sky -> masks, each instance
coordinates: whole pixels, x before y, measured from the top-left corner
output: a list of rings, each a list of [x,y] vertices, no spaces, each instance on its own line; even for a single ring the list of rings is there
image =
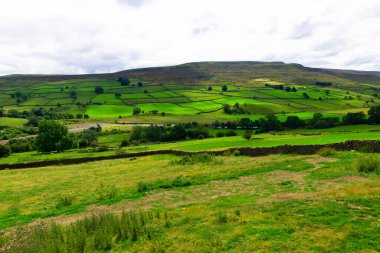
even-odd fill
[[[176,0],[0,0],[0,75],[13,74],[75,74],[111,72],[134,68],[172,65],[190,62],[205,61],[280,61],[290,63],[298,63],[311,67],[334,68],[380,71],[380,0]]]

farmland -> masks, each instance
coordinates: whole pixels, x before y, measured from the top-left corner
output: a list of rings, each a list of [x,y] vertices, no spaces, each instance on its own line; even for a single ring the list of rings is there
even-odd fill
[[[0,77],[0,166],[0,182],[0,252],[252,252],[379,252],[380,157],[377,146],[355,145],[344,149],[325,147],[349,141],[378,144],[380,137],[380,75],[376,72],[313,69],[296,64],[248,62],[203,62],[167,67],[130,70],[115,73],[71,76],[49,75],[15,75]],[[243,152],[245,148],[279,148],[277,153],[261,153],[257,157]],[[312,152],[294,152],[293,145],[301,150],[316,144]],[[281,149],[285,145],[291,149],[290,153]]]

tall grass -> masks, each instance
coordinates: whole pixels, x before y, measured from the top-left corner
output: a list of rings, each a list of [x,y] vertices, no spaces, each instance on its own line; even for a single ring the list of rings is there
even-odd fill
[[[93,252],[97,251],[102,252],[112,250],[116,244],[126,242],[133,242],[142,239],[151,240],[155,233],[154,227],[150,225],[153,220],[160,219],[160,215],[152,212],[144,212],[140,211],[136,212],[130,212],[124,212],[120,215],[116,215],[111,213],[104,213],[90,216],[67,226],[54,224],[42,223],[32,227],[27,227],[19,228],[7,241],[0,251],[1,252],[15,252],[19,253],[28,252],[36,253],[53,252]],[[155,222],[157,225],[161,222]]]
[[[375,173],[380,174],[380,160],[372,156],[364,156],[355,161],[352,166],[353,166],[353,168],[359,172],[370,173]]]
[[[322,149],[318,150],[317,154],[321,156],[326,157],[336,154],[338,152],[333,148],[327,147],[323,147],[325,148],[320,148]]]
[[[215,156],[205,153],[200,153],[202,154],[198,154],[189,156],[185,156],[183,157],[179,160],[174,160],[170,161],[169,165],[177,165],[175,164],[184,165],[192,165],[198,163],[207,163],[212,162],[215,158]]]

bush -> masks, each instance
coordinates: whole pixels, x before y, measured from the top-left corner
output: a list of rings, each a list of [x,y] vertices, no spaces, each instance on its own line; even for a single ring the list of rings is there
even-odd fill
[[[123,140],[121,143],[120,147],[126,147],[130,145],[131,143],[127,140]]]
[[[375,173],[380,174],[380,160],[372,156],[366,156],[360,158],[353,163],[353,168],[359,172],[370,173],[374,172]]]
[[[11,148],[7,145],[0,145],[0,158],[6,157],[10,156],[11,152]]]
[[[317,153],[319,155],[325,157],[330,156],[336,154],[337,151],[335,149],[328,147],[323,147],[325,148],[321,148]]]
[[[103,144],[101,145],[97,148],[98,153],[99,152],[104,152],[109,150],[109,147],[107,145]]]
[[[237,133],[236,132],[231,130],[232,131],[227,131],[225,135],[229,137],[232,136],[237,136]]]
[[[216,135],[216,137],[224,137],[226,134],[223,132],[217,132]]]

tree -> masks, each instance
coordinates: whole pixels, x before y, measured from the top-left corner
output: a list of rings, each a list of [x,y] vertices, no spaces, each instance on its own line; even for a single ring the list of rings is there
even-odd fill
[[[49,152],[54,151],[61,152],[70,149],[73,145],[74,138],[73,135],[69,134],[67,127],[55,121],[41,121],[39,124],[39,129],[38,134],[36,138],[36,146],[38,151],[43,152]]]
[[[376,124],[380,124],[380,106],[373,106],[373,108],[372,106],[368,112],[369,119],[368,117],[368,119],[369,123]]]
[[[141,109],[137,107],[134,107],[133,111],[133,115],[139,115],[141,113]]]
[[[148,90],[144,90],[144,93],[148,93]]]
[[[304,91],[303,96],[305,99],[309,99],[310,98],[308,94],[305,92]]]
[[[210,85],[208,88],[208,91],[212,91],[212,87]]]
[[[222,90],[224,92],[226,92],[228,89],[229,88],[225,85],[223,85]]]
[[[123,86],[128,86],[130,83],[130,81],[128,77],[122,78],[124,77],[119,77],[118,80],[122,87]]]
[[[39,123],[39,121],[38,117],[34,116],[30,118],[29,118],[27,123],[23,124],[26,126],[37,127]]]
[[[291,91],[293,92],[297,92],[297,89],[294,87],[292,87]]]
[[[290,129],[294,129],[299,128],[305,126],[305,122],[302,120],[297,116],[288,116],[284,124],[285,127]]]
[[[115,93],[115,97],[118,98],[122,97],[121,96],[121,93]]]
[[[355,113],[347,113],[342,119],[344,124],[349,125],[365,124],[366,122],[366,115],[362,112],[357,112]]]
[[[72,99],[77,99],[77,93],[74,91],[70,91],[70,93],[69,94]]]
[[[276,130],[280,130],[281,128],[281,123],[278,119],[274,114],[268,114],[263,118],[259,119],[258,124],[259,126],[264,132]]]
[[[7,157],[11,154],[11,147],[10,149],[9,145],[0,145],[0,158]]]
[[[291,87],[285,87],[285,91],[287,92],[291,92]]]
[[[246,131],[243,135],[243,138],[247,140],[250,140],[252,136],[252,133],[250,131]]]
[[[330,90],[325,90],[325,94],[328,96],[330,94]]]
[[[137,83],[138,87],[143,87],[143,84],[140,82]]]
[[[230,105],[228,104],[223,104],[223,109],[224,113],[228,114],[232,114],[232,110]]]
[[[95,89],[95,93],[99,94],[103,94],[104,93],[104,89],[100,86],[96,86]]]

